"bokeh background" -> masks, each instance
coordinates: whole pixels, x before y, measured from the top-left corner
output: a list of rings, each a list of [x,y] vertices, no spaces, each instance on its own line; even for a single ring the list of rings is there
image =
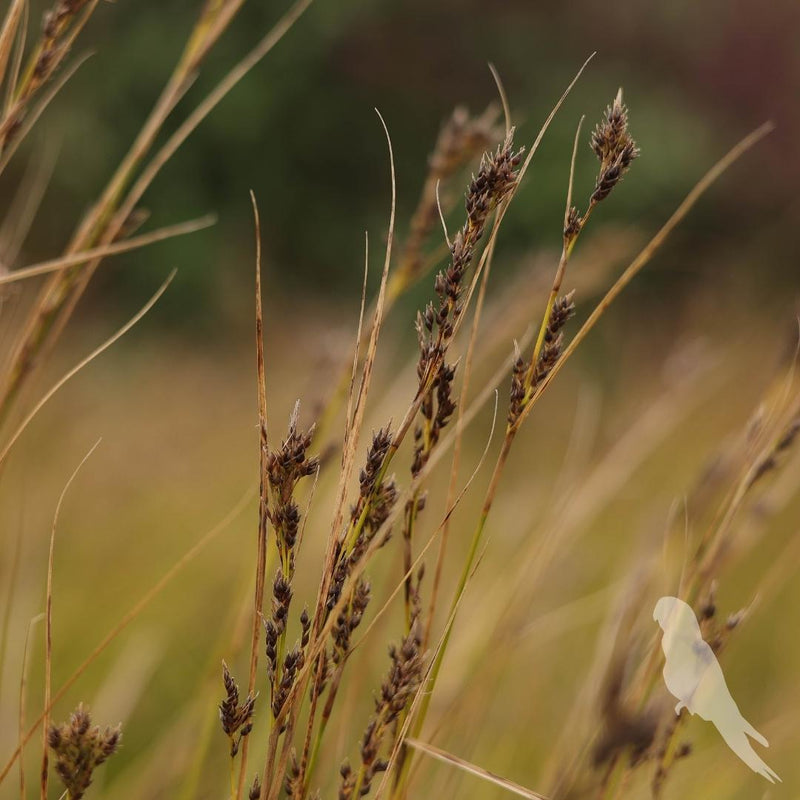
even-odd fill
[[[520,143],[531,143],[553,104],[589,53],[598,52],[550,129],[503,227],[489,293],[479,384],[539,315],[558,250],[571,147],[577,120],[587,115],[577,162],[576,197],[588,196],[596,173],[588,133],[621,85],[642,156],[582,237],[567,283],[578,288],[579,320],[712,163],[747,132],[771,118],[777,129],[716,185],[600,325],[548,394],[516,449],[490,531],[489,546],[470,593],[436,706],[435,743],[535,789],[557,780],[549,760],[556,745],[569,750],[565,713],[595,677],[590,668],[616,612],[647,565],[708,462],[741,432],[797,341],[800,157],[800,5],[789,0],[697,3],[624,0],[615,4],[460,0],[317,0],[281,43],[228,97],[175,156],[143,200],[153,228],[214,211],[215,227],[105,262],[49,363],[31,387],[29,401],[129,316],[174,266],[179,274],[160,304],[139,328],[67,386],[22,438],[2,482],[0,578],[9,634],[0,693],[3,754],[14,745],[21,658],[28,623],[42,608],[48,536],[58,495],[75,465],[100,435],[104,439],[66,500],[56,549],[54,682],[59,683],[133,602],[234,505],[256,476],[255,385],[252,327],[253,237],[249,190],[256,192],[262,218],[271,410],[279,431],[298,397],[304,422],[315,420],[350,350],[356,326],[366,229],[373,246],[369,291],[376,287],[390,201],[386,142],[373,108],[379,108],[391,132],[397,168],[398,240],[403,241],[439,128],[458,104],[478,113],[498,97],[487,63],[494,63],[506,86]],[[220,657],[243,667],[241,609],[250,591],[255,510],[251,505],[92,668],[59,710],[86,699],[101,719],[126,722],[126,746],[93,788],[97,797],[220,797],[225,788],[225,748],[214,718]],[[99,7],[75,49],[94,51],[0,180],[0,208],[7,207],[28,174],[50,175],[40,207],[15,267],[57,255],[123,156],[178,58],[199,5],[191,0],[119,0]],[[733,612],[763,592],[756,618],[733,640],[730,671],[744,713],[773,743],[768,760],[786,782],[773,796],[791,796],[800,786],[796,752],[798,583],[795,573],[798,510],[795,460],[745,514],[743,543],[720,581],[720,608]],[[431,295],[427,279],[405,296],[387,320],[367,429],[400,417],[413,389],[414,313]],[[698,720],[689,729],[697,751],[669,787],[667,797],[704,785],[711,797],[749,798],[764,788]],[[176,114],[180,119],[280,15],[283,4],[250,1],[212,54]],[[323,774],[354,748],[370,710],[370,699],[347,696]],[[439,766],[430,768],[418,796],[502,797],[500,791]],[[310,526],[304,589],[310,597],[337,475],[334,468],[320,482],[317,519]],[[359,681],[377,686],[385,667],[384,642],[396,638],[399,608],[377,627],[378,647],[353,666]],[[532,541],[562,523],[572,544],[540,570]],[[4,305],[3,351],[36,288],[31,283]],[[41,705],[41,629],[33,629],[28,714]],[[454,577],[481,491],[465,499],[454,538]],[[491,423],[487,408],[466,441],[465,462],[477,463]],[[384,599],[399,571],[398,548],[375,568]],[[455,205],[448,218],[455,229],[466,172],[444,189]],[[487,655],[482,632],[496,627],[506,636]],[[651,633],[645,613],[634,637],[639,643]],[[632,784],[630,796],[648,796],[646,782]],[[28,755],[33,792],[37,755]],[[0,797],[18,796],[17,787],[4,785]],[[32,26],[45,4],[31,3]],[[514,596],[500,601],[513,574]]]
[[[531,180],[506,228],[505,253],[557,246],[572,132],[583,113],[589,130],[620,85],[632,110],[632,125],[644,156],[606,212],[606,219],[651,230],[714,159],[740,136],[770,118],[777,131],[688,222],[667,258],[669,277],[652,270],[650,280],[683,292],[701,272],[726,285],[769,270],[771,280],[796,271],[800,117],[800,56],[796,42],[800,11],[792,2],[656,3],[627,0],[611,8],[580,0],[569,4],[507,0],[489,9],[477,0],[390,1],[320,3],[212,115],[173,160],[143,202],[158,223],[216,212],[220,222],[213,230],[150,253],[121,257],[96,285],[102,300],[125,298],[133,286],[150,285],[168,264],[181,267],[182,302],[172,301],[174,318],[217,319],[221,294],[250,293],[250,275],[241,266],[250,250],[249,188],[256,191],[263,212],[265,248],[276,290],[347,298],[360,285],[363,230],[381,230],[387,207],[385,144],[373,108],[378,107],[390,126],[397,161],[399,221],[408,222],[438,129],[456,105],[465,104],[476,114],[497,97],[487,63],[494,62],[506,86],[522,141],[530,141],[562,90],[590,53],[598,54],[545,139]],[[128,147],[180,54],[195,8],[193,1],[102,5],[76,49],[95,51],[54,107],[1,189],[6,200],[30,159],[57,158],[35,236],[27,242],[27,260],[57,253]],[[201,74],[182,107],[190,108],[280,15],[276,3],[247,3]],[[578,187],[591,187],[593,158],[585,145],[578,166]],[[32,26],[40,18],[33,3]]]

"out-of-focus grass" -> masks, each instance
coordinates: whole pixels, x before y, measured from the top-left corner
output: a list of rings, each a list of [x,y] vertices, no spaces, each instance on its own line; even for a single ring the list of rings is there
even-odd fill
[[[269,696],[292,671],[279,660],[289,585],[294,593],[287,645],[297,633],[300,606],[314,603],[332,517],[339,542],[322,572],[329,612],[321,601],[287,716],[301,708],[309,672],[335,621],[331,658],[350,659],[312,784],[334,793],[342,758],[354,755],[386,668],[385,645],[407,634],[409,673],[386,693],[407,705],[421,675],[412,600],[414,587],[370,625],[402,577],[401,535],[378,554],[380,514],[394,503],[387,465],[407,487],[412,447],[373,454],[360,481],[359,509],[341,532],[349,495],[336,504],[340,470],[356,479],[370,430],[394,422],[392,447],[409,432],[427,459],[449,417],[450,361],[460,357],[455,387],[467,371],[465,329],[451,342],[473,249],[518,183],[511,137],[482,163],[466,194],[467,222],[462,219],[458,170],[498,137],[482,128],[473,147],[436,145],[420,208],[439,238],[431,185],[444,183],[445,227],[457,234],[450,267],[436,282],[440,306],[414,354],[413,314],[430,299],[430,280],[421,281],[394,305],[383,331],[362,440],[338,462],[343,413],[317,433],[312,449],[324,459],[295,576],[293,520],[308,496],[284,463],[264,477],[297,396],[302,426],[320,418],[352,355],[362,226],[383,217],[385,184],[370,172],[383,141],[367,133],[353,111],[372,107],[359,92],[380,90],[399,170],[399,247],[433,135],[440,101],[486,99],[460,37],[488,54],[501,41],[513,100],[538,118],[529,78],[514,74],[515,64],[538,80],[527,34],[530,18],[511,4],[473,30],[478,14],[440,10],[417,33],[449,31],[438,91],[426,61],[396,57],[408,19],[386,4],[352,16],[328,5],[302,19],[304,37],[294,50],[278,46],[270,69],[287,79],[235,90],[164,174],[160,192],[131,196],[113,216],[132,164],[143,164],[149,133],[68,249],[117,238],[142,198],[156,217],[209,201],[221,211],[222,226],[179,251],[182,275],[157,313],[63,388],[19,440],[0,477],[0,570],[3,608],[0,748],[14,750],[23,640],[43,606],[49,535],[57,500],[68,476],[100,435],[104,439],[67,494],[55,539],[52,671],[55,690],[165,575],[176,574],[55,706],[54,720],[85,700],[99,723],[124,721],[125,749],[96,775],[94,796],[223,797],[228,745],[218,729],[222,657],[239,680],[246,674],[256,554],[256,502],[219,527],[257,484],[259,463],[251,305],[251,239],[225,226],[244,226],[236,180],[262,191],[268,303],[267,344],[270,453],[262,452],[262,498],[284,563],[272,590],[271,687],[250,662],[259,697],[249,773],[264,759]],[[648,714],[672,713],[658,676],[648,695],[647,646],[656,639],[651,608],[659,594],[676,593],[682,555],[719,521],[713,512],[766,450],[765,437],[798,432],[787,420],[751,427],[750,451],[725,461],[731,441],[741,441],[754,407],[783,373],[796,338],[781,329],[794,310],[775,278],[796,231],[786,224],[794,162],[778,138],[742,179],[716,191],[583,345],[519,434],[498,494],[490,489],[484,509],[495,503],[429,714],[414,735],[550,795],[574,784],[609,799],[624,778],[628,797],[645,793],[658,751],[644,768],[625,774],[626,752],[609,746],[616,763],[604,790],[587,753],[606,732],[630,736],[626,718],[653,733]],[[773,741],[769,760],[791,788],[797,650],[784,644],[797,612],[797,462],[788,443],[743,504],[726,536],[727,558],[712,559],[720,617],[760,598],[722,656],[732,689],[746,716]],[[124,44],[100,54],[101,80],[73,84],[84,96],[55,119],[70,157],[90,149],[82,168],[51,184],[34,234],[13,211],[4,226],[9,266],[63,238],[133,133],[177,55],[163,25],[165,7],[146,4]],[[576,286],[579,315],[586,316],[636,244],[706,159],[725,104],[679,102],[655,79],[632,84],[647,166],[626,179],[622,205],[609,202],[610,225],[582,238],[563,290]],[[541,316],[557,255],[569,143],[575,120],[571,110],[549,132],[500,238],[470,391],[473,396]],[[9,351],[27,303],[34,316],[10,369],[7,400],[21,390],[18,415],[118,317],[100,283],[81,322],[37,376],[28,357],[51,355],[43,339],[69,316],[72,273],[54,279],[48,300],[3,296],[2,348]],[[236,37],[263,30],[265,8],[247,7],[241,25],[226,29],[238,4],[204,4],[188,50],[163,96],[186,112],[242,49]],[[667,795],[700,786],[709,797],[737,798],[762,788],[708,729],[695,719],[679,733],[695,742],[695,753],[672,769]],[[495,440],[452,520],[444,589],[432,627],[435,643],[461,569],[467,575],[482,532],[481,500],[496,453],[500,474],[507,451]],[[593,140],[601,171],[585,217],[569,212],[562,267],[589,214],[635,158],[620,93]],[[558,324],[545,306],[550,345],[516,367],[505,442],[510,449],[523,408],[562,354]],[[408,796],[493,796],[497,790],[416,754]],[[27,101],[66,50],[55,46],[79,6],[63,1],[20,84],[9,75],[9,92]],[[448,475],[447,458],[426,482],[427,512],[403,503],[409,553],[416,553],[441,519]],[[338,634],[360,614],[349,591],[366,546],[374,598],[353,648]],[[631,41],[657,55],[644,30],[623,30],[636,17],[607,13],[604,38],[611,52],[630,54]],[[34,628],[26,719],[36,718],[43,703],[46,665],[40,626]],[[463,483],[480,460],[492,422],[488,405],[467,432],[459,477]],[[360,750],[357,785],[367,782],[391,730],[379,711],[372,757]],[[569,102],[596,109],[601,71],[581,82]],[[99,122],[106,75],[123,107],[111,127]],[[574,160],[577,199],[592,189],[584,140]],[[554,39],[538,53],[554,82],[573,54],[552,57]],[[735,31],[712,20],[722,42],[703,50],[710,72]],[[614,705],[614,678],[628,700],[643,686],[645,709]],[[193,321],[200,316],[191,336],[170,338],[163,320]],[[30,739],[23,764],[29,777],[38,773],[39,737]],[[146,39],[161,44],[144,69],[125,70],[126,58],[140,63]],[[596,37],[587,5],[569,40],[583,52],[582,24]],[[39,187],[22,180],[19,208],[38,205]],[[86,38],[126,18],[97,13]],[[333,286],[353,303],[345,312],[317,290]],[[761,111],[759,103],[736,107],[736,128]],[[508,380],[500,385],[500,430],[507,415]],[[791,134],[795,114],[772,100]],[[280,148],[263,129],[272,126],[291,142]],[[144,130],[169,134],[159,112]],[[22,158],[5,177],[14,189],[23,168]],[[420,593],[426,606],[435,549]],[[294,452],[306,478],[316,462]],[[318,277],[315,291],[297,288],[309,273]],[[125,286],[149,281],[152,273],[140,269]],[[9,137],[25,110],[4,119]],[[697,85],[710,76],[700,67],[688,73]],[[200,52],[220,41],[205,69]],[[435,168],[437,156],[454,160],[451,170]],[[0,797],[19,794],[9,778]],[[302,722],[285,740],[302,739]],[[783,405],[800,414],[793,395]]]
[[[520,249],[545,239],[560,220],[566,161],[577,116],[585,111],[592,119],[621,82],[636,111],[638,139],[645,153],[659,157],[642,159],[611,214],[628,222],[633,214],[652,222],[659,220],[717,151],[716,146],[771,117],[779,128],[752,158],[747,191],[720,198],[714,207],[698,211],[689,223],[685,253],[705,244],[727,216],[743,223],[737,230],[722,230],[738,249],[752,240],[754,227],[778,253],[789,255],[798,249],[791,205],[800,168],[795,145],[799,130],[797,53],[798,7],[792,0],[742,0],[733,9],[723,0],[711,0],[702,6],[682,0],[663,7],[631,2],[601,7],[589,0],[570,3],[510,1],[488,11],[479,0],[430,4],[424,0],[340,0],[335,8],[318,4],[286,42],[201,127],[144,201],[156,220],[184,219],[215,209],[221,224],[205,237],[165,246],[170,261],[186,259],[198,267],[184,278],[193,289],[192,302],[174,310],[174,318],[201,319],[218,304],[216,260],[246,255],[249,241],[247,190],[270,186],[260,193],[266,253],[287,267],[284,280],[294,291],[312,284],[343,296],[358,291],[361,246],[359,218],[372,229],[383,222],[383,186],[374,179],[384,146],[375,131],[372,107],[381,107],[397,146],[400,233],[411,210],[437,128],[458,102],[478,111],[495,95],[486,61],[494,62],[503,78],[522,133],[548,113],[557,92],[591,51],[599,51],[594,64],[575,91],[567,114],[556,120],[537,169],[537,189],[522,192],[507,223],[508,241]],[[45,118],[60,158],[36,232],[26,245],[29,261],[54,254],[73,231],[79,211],[91,203],[139,129],[177,58],[198,6],[184,0],[140,0],[135,5],[101,4],[75,50],[95,52]],[[222,71],[252,45],[254,32],[266,31],[284,5],[247,4],[187,99],[187,106],[208,91]],[[150,258],[131,255],[132,269],[102,275],[104,299],[119,299],[154,280]],[[0,198],[7,203],[29,158],[41,159],[37,142],[11,165],[13,180],[0,181]],[[30,17],[33,30],[50,2],[32,0]],[[244,278],[232,290],[248,298],[250,285]],[[319,235],[305,235],[310,222]]]
[[[463,605],[426,732],[439,746],[535,789],[554,779],[551,758],[556,747],[570,747],[571,707],[593,678],[596,650],[618,603],[658,560],[670,519],[682,516],[681,500],[726,437],[739,433],[781,358],[775,341],[790,343],[782,326],[756,316],[736,298],[721,296],[716,310],[677,305],[661,336],[644,329],[637,304],[624,305],[601,327],[543,400],[512,458],[490,525],[487,547]],[[45,410],[19,444],[2,482],[3,588],[9,583],[15,541],[22,547],[1,699],[3,753],[13,749],[21,648],[28,620],[42,610],[47,541],[56,501],[67,476],[99,435],[104,439],[68,494],[56,538],[53,672],[55,688],[151,584],[234,505],[257,475],[254,359],[247,345],[214,353],[195,352],[183,341],[160,340],[139,329],[114,353],[96,362]],[[212,739],[193,797],[218,797],[224,790],[226,744],[216,721],[221,657],[244,669],[243,609],[250,600],[256,521],[254,502],[166,590],[91,668],[54,712],[57,719],[83,699],[102,721],[125,723],[125,748],[97,776],[96,797],[179,796],[206,730]],[[765,526],[759,548],[719,576],[719,611],[731,612],[763,595],[746,624],[735,633],[722,663],[741,712],[773,743],[767,759],[785,781],[779,792],[800,785],[794,752],[799,650],[792,639],[800,606],[796,576],[797,459],[785,465],[741,524]],[[349,321],[305,325],[296,336],[280,337],[287,319],[275,308],[267,346],[272,430],[281,431],[296,396],[307,397],[300,416],[309,421],[336,372],[323,366],[321,347],[347,355]],[[666,795],[677,797],[699,786],[707,797],[746,798],[763,788],[706,724],[693,719],[685,732],[697,750],[676,768]],[[297,578],[295,596],[311,603],[338,469],[331,463],[322,471]],[[339,760],[353,751],[371,707],[369,693],[350,690],[333,718],[335,752],[326,754],[318,775],[335,776]],[[369,425],[378,426],[407,400],[397,382],[411,330],[400,325],[381,346],[380,386],[391,393],[371,405]],[[423,761],[411,796],[496,797],[499,792],[443,765]],[[399,600],[352,658],[356,685],[379,686],[385,641],[398,638],[403,601]],[[454,518],[447,581],[455,580],[486,477],[485,468]],[[399,542],[393,541],[379,556],[373,573],[374,613],[401,577]],[[41,631],[37,631],[30,677],[29,718],[41,704]],[[464,464],[476,464],[491,420],[481,414],[467,437]],[[632,648],[653,634],[652,607],[644,607],[630,636]],[[546,563],[536,544],[563,528],[567,531]],[[646,796],[645,768],[627,796]],[[444,509],[433,507],[423,528],[426,537]],[[31,742],[25,764],[34,771],[39,746]],[[251,747],[261,747],[263,730],[256,729]],[[613,448],[625,440],[629,449],[616,456]],[[445,466],[433,486],[447,483]],[[16,796],[10,782],[0,796]],[[312,318],[302,307],[291,314]]]

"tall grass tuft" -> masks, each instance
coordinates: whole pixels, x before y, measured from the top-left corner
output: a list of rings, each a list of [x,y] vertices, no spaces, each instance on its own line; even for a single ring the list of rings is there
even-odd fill
[[[545,528],[519,544],[519,563],[501,566],[500,601],[483,598],[487,611],[481,619],[467,590],[491,551],[490,532],[504,499],[504,480],[534,409],[576,349],[711,185],[771,128],[762,126],[740,142],[707,173],[595,305],[586,312],[590,294],[569,288],[571,260],[586,227],[640,157],[620,88],[586,142],[579,123],[568,165],[561,244],[537,290],[512,314],[506,301],[495,316],[483,314],[503,223],[550,123],[576,81],[571,82],[529,148],[520,147],[503,87],[497,78],[506,124],[501,132],[494,105],[475,118],[458,108],[440,130],[405,240],[396,245],[396,180],[390,127],[380,118],[390,153],[391,207],[379,287],[374,301],[367,303],[368,242],[357,336],[316,423],[301,423],[302,404],[275,410],[271,366],[265,350],[260,217],[252,194],[255,234],[256,432],[254,487],[133,605],[66,681],[51,691],[54,523],[45,594],[44,694],[36,722],[26,728],[27,645],[23,657],[18,744],[0,771],[2,783],[18,761],[25,797],[25,752],[40,726],[44,733],[40,796],[46,800],[51,768],[72,800],[86,795],[97,769],[119,749],[122,728],[97,728],[82,704],[63,725],[49,724],[56,708],[81,676],[193,558],[255,502],[247,604],[236,611],[236,635],[226,636],[220,697],[218,661],[208,696],[200,696],[204,718],[216,708],[224,739],[195,737],[197,774],[176,756],[184,788],[207,784],[205,795],[254,800],[436,796],[426,765],[433,759],[478,781],[524,797],[623,797],[644,775],[652,798],[662,798],[680,765],[695,758],[686,716],[675,717],[659,684],[660,650],[652,630],[646,635],[647,602],[665,582],[697,610],[704,635],[719,656],[756,610],[741,597],[741,610],[722,613],[718,584],[760,535],[743,523],[746,508],[792,456],[800,426],[793,365],[784,369],[742,437],[688,495],[685,506],[702,526],[686,533],[681,558],[658,568],[649,539],[609,607],[607,624],[573,711],[561,710],[566,735],[548,741],[549,785],[527,788],[432,742],[453,719],[474,722],[476,702],[453,703],[454,685],[442,689],[451,665],[491,676],[502,690],[502,665],[525,617],[523,606],[559,558],[570,558],[570,535],[608,502],[627,461],[641,463],[656,435],[648,418],[636,440],[605,460],[599,474],[563,484],[563,501],[524,509]],[[3,275],[0,285],[47,274],[41,293],[17,333],[0,391],[0,417],[23,411],[21,425],[5,430],[0,465],[57,390],[134,326],[166,290],[169,280],[136,316],[24,412],[21,391],[53,345],[103,258],[199,229],[208,219],[133,236],[140,200],[168,159],[228,91],[289,29],[311,2],[300,0],[156,150],[156,143],[209,55],[240,10],[244,0],[206,0],[171,76],[130,149],[60,257]],[[31,104],[55,81],[97,3],[92,0],[57,0],[23,69],[26,3],[12,0],[0,33],[0,74],[8,96],[0,118],[0,158],[10,154],[36,113]],[[401,297],[437,266],[427,301],[414,318],[417,349],[408,370],[396,370],[405,400],[398,418],[377,404],[385,320]],[[475,438],[488,441],[468,480],[460,476],[462,444],[493,397],[495,420]],[[476,170],[465,182],[460,225],[451,237],[439,187],[458,182],[465,167]],[[580,143],[588,143],[598,162],[593,188],[583,203],[573,201]],[[473,655],[453,658],[454,632],[466,623],[476,644]],[[500,315],[516,328],[514,346],[495,330]],[[454,451],[443,492],[437,468]],[[225,757],[227,776],[213,773],[216,749]],[[290,413],[282,438],[271,420]],[[515,746],[528,733],[511,731]],[[170,792],[167,780],[153,794]],[[430,550],[441,539],[435,562]]]

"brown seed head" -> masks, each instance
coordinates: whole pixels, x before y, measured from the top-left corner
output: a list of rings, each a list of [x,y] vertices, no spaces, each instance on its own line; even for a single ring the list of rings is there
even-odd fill
[[[628,131],[628,111],[622,100],[622,90],[620,90],[612,103],[607,109],[604,119],[597,125],[591,137],[591,147],[600,162],[600,169],[597,177],[595,189],[589,202],[593,205],[605,199],[628,170],[633,160],[639,156],[640,152]]]
[[[77,800],[82,797],[91,783],[94,770],[117,751],[121,737],[121,727],[101,729],[97,726],[92,727],[89,713],[80,705],[72,715],[69,721],[60,725],[51,725],[48,731],[48,745],[55,755],[55,769],[67,791],[70,800]]]
[[[230,740],[231,746],[230,754],[233,758],[237,753],[242,739],[252,731],[252,720],[256,697],[249,693],[243,704],[239,702],[239,690],[226,664],[223,660],[223,681],[227,697],[219,704],[219,714],[223,730]]]

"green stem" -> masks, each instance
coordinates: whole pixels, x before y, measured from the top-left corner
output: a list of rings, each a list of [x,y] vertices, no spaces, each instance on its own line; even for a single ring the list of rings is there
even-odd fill
[[[413,577],[410,573],[413,560],[412,541],[415,524],[419,498],[418,488],[414,493],[407,507],[406,518],[406,527],[404,533],[404,563],[403,574],[405,575],[404,586],[405,614],[405,630],[406,636],[410,631],[412,622],[411,599],[411,589]]]
[[[304,784],[301,796],[301,800],[305,800],[308,794],[310,787],[311,781],[317,762],[322,740],[327,724],[327,719],[323,718],[317,731],[312,747],[310,755]]]
[[[338,691],[339,683],[341,676],[341,670],[339,670],[330,687],[328,697],[313,744],[306,771],[302,794],[302,800],[305,800],[310,789],[311,779],[317,763],[323,737],[329,721],[334,701]]]
[[[473,534],[469,549],[450,608],[446,628],[432,664],[427,681],[426,690],[423,694],[420,709],[413,726],[412,737],[418,738],[425,720],[455,622],[458,606],[474,566],[488,518],[505,465],[518,429],[513,426],[509,426],[487,491],[479,520]],[[398,798],[403,796],[412,758],[407,756],[402,765],[395,786],[393,797]]]

